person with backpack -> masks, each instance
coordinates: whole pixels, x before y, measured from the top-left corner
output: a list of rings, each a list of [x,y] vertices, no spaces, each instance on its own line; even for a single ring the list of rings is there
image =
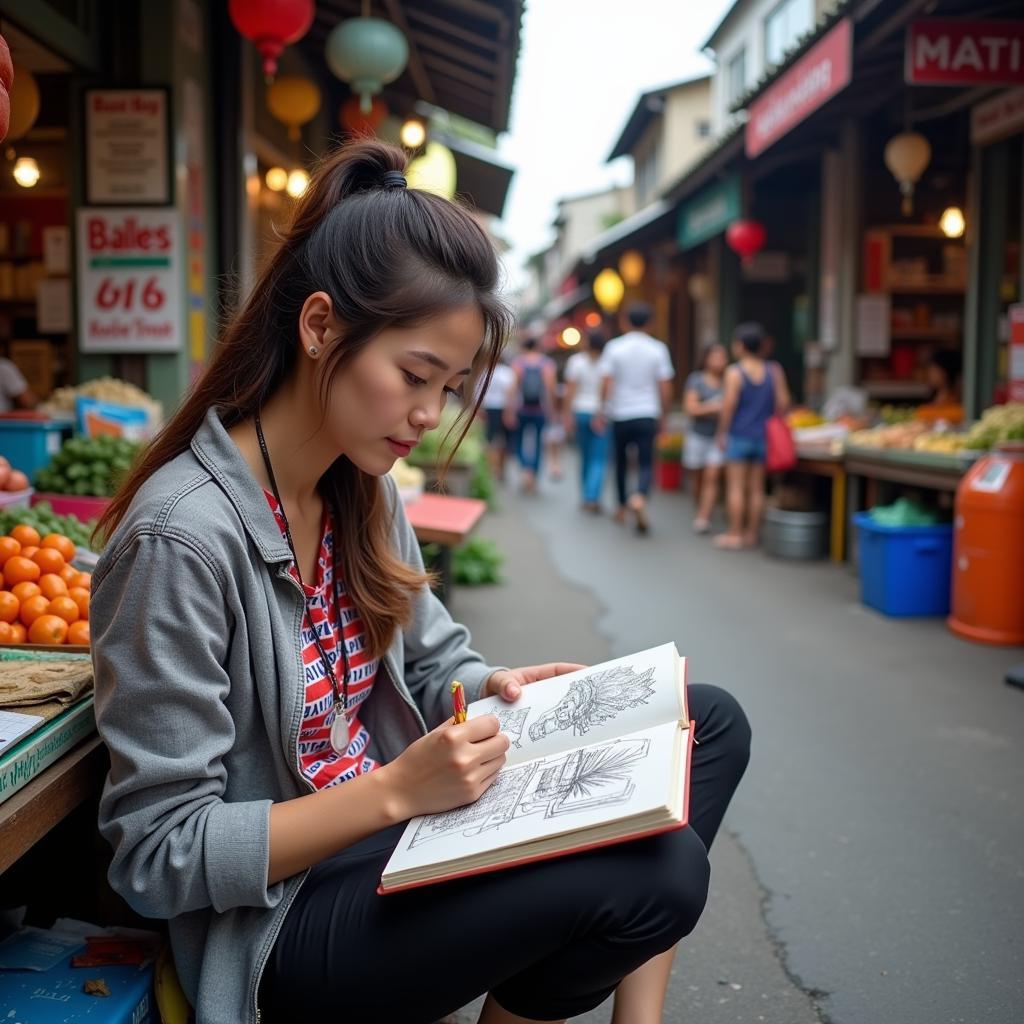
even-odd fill
[[[544,428],[553,405],[557,382],[554,362],[538,350],[538,339],[528,336],[521,343],[522,354],[511,364],[516,377],[511,386],[505,412],[507,429],[518,431],[518,457],[523,474],[521,486],[525,493],[536,493],[542,457]]]

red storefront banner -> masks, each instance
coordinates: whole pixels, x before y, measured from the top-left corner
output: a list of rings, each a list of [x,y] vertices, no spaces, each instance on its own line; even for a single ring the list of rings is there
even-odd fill
[[[745,133],[746,155],[752,159],[767,149],[813,112],[848,85],[852,76],[852,24],[849,18],[844,18],[834,27],[751,105]]]
[[[907,31],[905,51],[905,81],[914,85],[1013,84],[1024,83],[1024,20],[989,20],[946,18],[933,18],[913,21]]]

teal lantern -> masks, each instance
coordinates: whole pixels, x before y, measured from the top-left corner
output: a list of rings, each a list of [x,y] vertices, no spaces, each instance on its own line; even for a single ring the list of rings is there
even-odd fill
[[[400,30],[386,20],[370,17],[359,17],[342,22],[333,29],[327,39],[325,49],[326,60],[331,70],[338,78],[347,83],[360,98],[360,109],[365,115],[371,112],[373,96],[381,91],[384,84],[394,81],[406,67],[409,53],[407,40]]]

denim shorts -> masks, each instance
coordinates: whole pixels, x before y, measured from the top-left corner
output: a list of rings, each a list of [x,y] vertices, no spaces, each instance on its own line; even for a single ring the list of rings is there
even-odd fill
[[[726,450],[726,462],[764,463],[766,456],[766,446],[764,438],[754,439],[729,435]]]

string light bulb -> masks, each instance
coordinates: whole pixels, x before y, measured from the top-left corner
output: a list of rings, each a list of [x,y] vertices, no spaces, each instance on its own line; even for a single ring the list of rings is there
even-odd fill
[[[266,173],[265,178],[265,182],[267,186],[271,191],[278,192],[284,191],[287,186],[289,177],[288,172],[282,167],[276,166],[270,168]]]
[[[965,220],[963,212],[958,206],[951,206],[944,210],[940,218],[939,224],[940,228],[946,237],[953,238],[959,238],[963,236],[965,231]]]
[[[40,178],[40,170],[37,161],[30,157],[19,157],[13,169],[14,180],[22,187],[31,188],[37,184]]]
[[[286,189],[289,196],[295,199],[299,198],[304,194],[308,187],[310,179],[309,174],[302,168],[294,170],[288,175]]]

